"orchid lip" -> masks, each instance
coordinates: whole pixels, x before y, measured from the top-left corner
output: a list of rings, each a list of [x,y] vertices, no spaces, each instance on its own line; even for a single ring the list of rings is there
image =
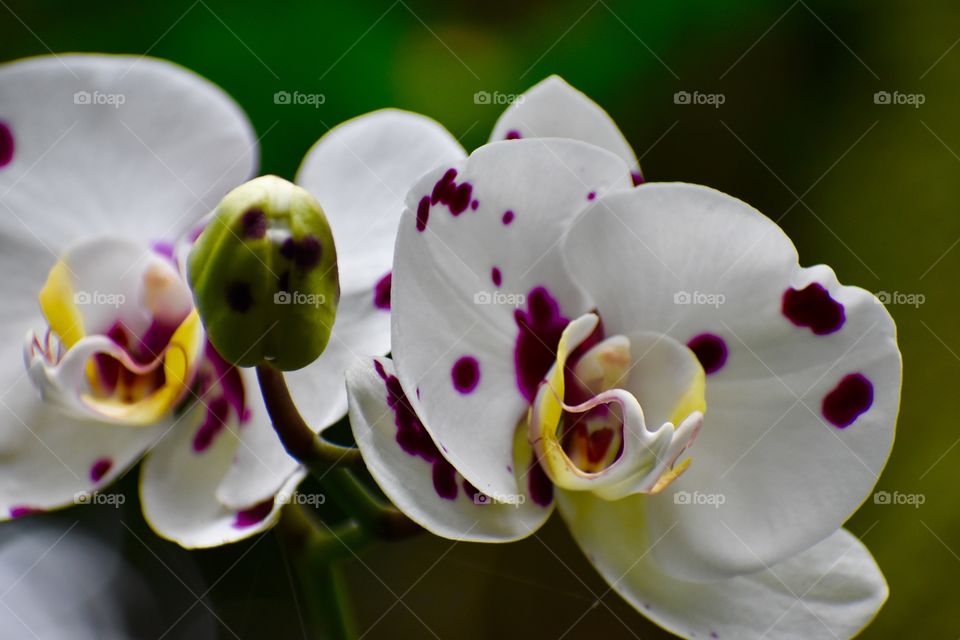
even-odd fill
[[[703,422],[702,371],[690,381],[689,389],[677,394],[675,417],[654,429],[648,428],[639,400],[627,387],[633,363],[630,340],[625,336],[614,336],[601,340],[580,354],[577,349],[586,344],[600,323],[598,316],[591,313],[574,320],[565,330],[557,349],[557,360],[540,387],[529,414],[529,437],[540,462],[553,483],[564,489],[591,492],[604,499],[613,500],[637,493],[655,493],[661,491],[687,468],[690,459],[678,464],[678,460],[694,441]],[[694,357],[684,347],[688,358]]]

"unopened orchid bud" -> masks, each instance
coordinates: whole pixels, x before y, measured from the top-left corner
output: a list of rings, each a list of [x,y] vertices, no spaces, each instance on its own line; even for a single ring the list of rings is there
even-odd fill
[[[201,318],[211,342],[224,358],[235,365],[247,367],[268,363],[282,370],[296,370],[313,362],[325,350],[334,322],[339,296],[339,285],[336,252],[330,228],[320,205],[308,191],[276,176],[263,176],[243,184],[226,195],[191,251],[188,263],[188,277]]]

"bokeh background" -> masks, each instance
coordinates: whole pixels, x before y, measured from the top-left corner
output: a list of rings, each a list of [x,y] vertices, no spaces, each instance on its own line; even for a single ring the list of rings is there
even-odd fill
[[[889,294],[906,366],[898,441],[877,489],[922,497],[922,507],[866,502],[848,525],[871,548],[890,583],[892,597],[862,638],[958,638],[957,577],[960,573],[960,429],[955,415],[960,366],[960,305],[956,294],[960,271],[960,11],[955,2],[783,0],[686,1],[549,0],[468,2],[397,0],[255,2],[248,0],[177,0],[151,3],[57,0],[0,0],[0,60],[52,52],[95,51],[146,54],[176,61],[219,83],[244,107],[262,139],[262,171],[292,178],[304,153],[327,129],[348,118],[389,105],[428,114],[447,126],[469,150],[483,143],[504,105],[476,103],[475,94],[516,95],[551,73],[560,74],[607,109],[638,152],[648,180],[681,180],[707,184],[744,199],[780,222],[797,245],[804,264],[829,263],[845,282]],[[668,637],[608,591],[556,520],[535,538],[510,546],[473,546],[424,537],[367,550],[346,565],[360,631],[368,638],[651,638]],[[188,554],[153,537],[139,516],[131,474],[119,487],[129,495],[120,542],[143,576],[150,603],[130,612],[153,637],[300,638],[302,605],[292,592],[289,567],[273,534],[224,549]],[[277,104],[277,91],[323,94],[323,104]],[[722,94],[722,105],[677,104],[675,93]],[[877,104],[876,92],[913,96],[913,104]]]

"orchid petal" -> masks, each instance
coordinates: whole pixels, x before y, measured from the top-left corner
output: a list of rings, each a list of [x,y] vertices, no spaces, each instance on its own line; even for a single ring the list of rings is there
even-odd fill
[[[35,57],[0,66],[0,121],[15,141],[12,160],[0,169],[0,190],[3,194],[0,233],[28,241],[38,237],[57,252],[72,239],[83,234],[109,232],[148,242],[175,237],[213,207],[226,192],[252,175],[256,165],[257,147],[252,128],[238,106],[217,86],[175,64],[141,56],[75,54]]]
[[[537,469],[523,429],[518,430],[514,460],[509,466],[518,486],[524,488],[509,495],[491,496],[481,493],[460,475],[431,440],[415,412],[415,402],[404,395],[390,360],[385,357],[353,367],[348,373],[351,426],[369,471],[392,502],[413,520],[436,535],[455,540],[486,542],[505,542],[529,536],[544,523],[552,511],[552,500],[541,492],[545,487],[541,473]]]
[[[862,542],[842,528],[816,545],[755,573],[712,582],[687,582],[663,573],[652,559],[656,549],[677,532],[671,529],[655,537],[644,533],[644,496],[633,497],[615,502],[605,502],[580,493],[559,492],[558,506],[575,539],[607,582],[638,611],[671,632],[685,638],[780,638],[788,640],[851,638],[873,619],[889,593],[882,573]]]
[[[411,190],[398,236],[393,281],[392,343],[400,381],[407,396],[422,392],[424,423],[460,473],[485,494],[515,494],[515,475],[506,469],[513,457],[513,435],[542,377],[555,360],[554,347],[568,319],[589,311],[589,303],[571,283],[556,247],[567,226],[598,192],[629,188],[626,167],[620,159],[606,151],[574,140],[540,139],[494,143],[478,149],[467,161],[431,172]]]

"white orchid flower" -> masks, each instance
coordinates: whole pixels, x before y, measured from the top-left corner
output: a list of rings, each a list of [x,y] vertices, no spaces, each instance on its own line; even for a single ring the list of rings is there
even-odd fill
[[[217,87],[176,65],[153,59],[128,56],[70,55],[23,60],[0,66],[0,264],[7,275],[0,321],[0,520],[72,505],[111,483],[142,458],[140,495],[146,519],[157,533],[188,548],[213,546],[245,538],[268,528],[305,474],[300,465],[285,452],[272,428],[252,371],[231,367],[207,344],[183,276],[182,257],[201,230],[205,217],[228,191],[254,175],[259,151],[252,127],[236,104]],[[347,407],[344,372],[359,354],[383,354],[389,350],[389,277],[395,230],[409,185],[435,164],[463,156],[458,144],[439,126],[418,122],[394,135],[391,119],[410,120],[405,114],[383,114],[382,136],[365,145],[350,144],[347,128],[332,132],[312,149],[297,179],[322,200],[341,251],[342,300],[328,350],[312,365],[287,376],[304,416],[319,430],[344,417]],[[404,153],[404,162],[380,152],[381,141]],[[363,175],[347,171],[360,165]]]
[[[890,452],[899,402],[901,364],[892,318],[869,292],[842,285],[825,265],[801,269],[794,245],[774,223],[743,202],[711,189],[687,184],[633,184],[634,156],[609,116],[555,77],[532,89],[500,119],[491,144],[429,173],[411,189],[399,227],[392,279],[392,359],[375,358],[348,371],[351,424],[368,468],[388,497],[411,518],[438,536],[496,543],[532,535],[556,508],[591,561],[609,584],[641,613],[673,633],[690,638],[827,638],[851,636],[868,623],[888,596],[885,580],[865,546],[841,526],[871,491]]]

